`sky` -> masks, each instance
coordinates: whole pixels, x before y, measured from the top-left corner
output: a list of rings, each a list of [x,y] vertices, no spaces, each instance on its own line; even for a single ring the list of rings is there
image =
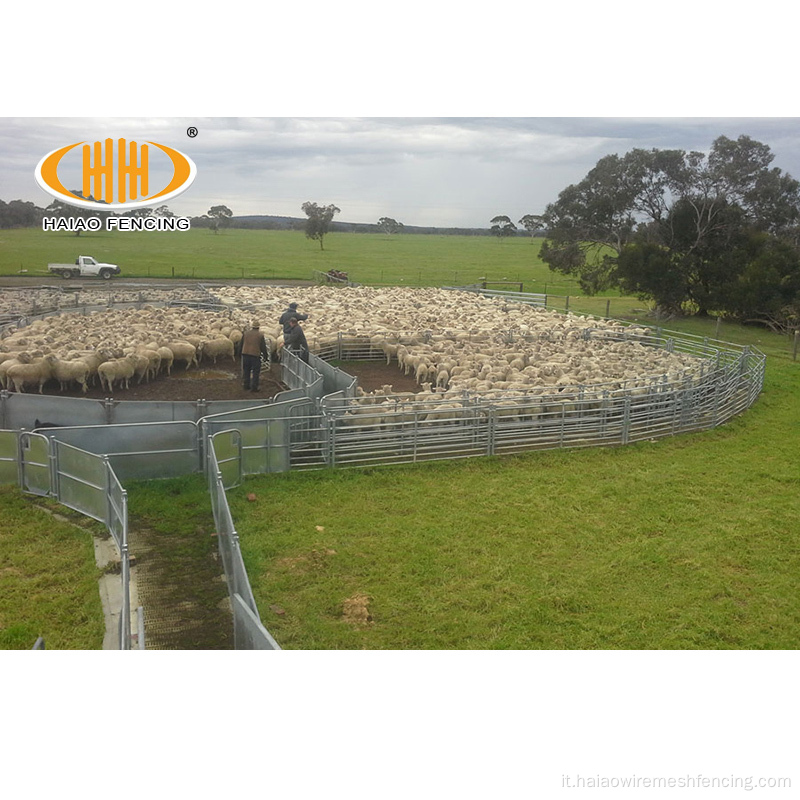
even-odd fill
[[[507,215],[516,223],[524,214],[539,214],[567,186],[581,180],[601,157],[637,148],[680,149],[707,152],[716,137],[746,135],[770,146],[774,157],[773,166],[800,177],[800,121],[789,117],[506,117],[496,116],[424,117],[384,116],[380,117],[198,116],[175,117],[0,117],[0,200],[22,199],[43,207],[52,200],[34,181],[35,166],[46,153],[72,142],[124,138],[130,141],[152,141],[174,147],[189,156],[197,165],[197,179],[187,191],[167,204],[175,214],[190,216],[205,214],[212,205],[225,204],[235,215],[266,214],[303,217],[302,202],[333,203],[340,209],[339,222],[373,223],[385,215],[407,225],[487,228],[495,215]],[[167,182],[151,177],[151,194]],[[194,138],[186,135],[190,126],[198,131]]]

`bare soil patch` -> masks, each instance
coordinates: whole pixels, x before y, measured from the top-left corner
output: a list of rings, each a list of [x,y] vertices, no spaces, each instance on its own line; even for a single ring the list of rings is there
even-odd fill
[[[113,396],[115,400],[164,401],[235,400],[269,399],[288,388],[281,382],[281,364],[273,363],[268,371],[262,369],[258,393],[245,390],[242,385],[239,363],[227,360],[216,364],[203,362],[199,367],[193,367],[187,370],[180,366],[169,376],[161,375],[149,382],[131,383],[129,388],[114,389]],[[412,376],[407,376],[394,364],[388,365],[384,362],[335,362],[340,369],[358,378],[359,384],[367,393],[386,385],[392,385],[395,391],[416,391],[420,388]],[[57,396],[102,399],[109,397],[109,392],[98,385],[90,387],[85,395],[78,387],[61,392],[58,382],[50,381],[43,387],[43,394]]]
[[[369,602],[371,598],[368,596],[359,594],[346,599],[343,604],[343,617],[346,622],[356,625],[366,625],[372,623],[372,616],[369,611]]]
[[[340,361],[342,362],[334,362],[339,369],[358,378],[358,385],[366,392],[380,389],[385,385],[391,385],[396,392],[417,391],[421,388],[412,375],[404,375],[402,370],[395,363],[388,365],[384,361],[368,362]]]

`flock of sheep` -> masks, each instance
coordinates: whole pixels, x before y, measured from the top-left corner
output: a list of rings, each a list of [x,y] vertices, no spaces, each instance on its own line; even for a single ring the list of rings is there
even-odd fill
[[[124,303],[149,302],[167,303],[175,300],[192,301],[201,301],[208,296],[202,289],[188,287],[166,288],[150,285],[140,287],[126,286],[118,286],[101,289],[76,285],[68,290],[48,286],[36,287],[5,288],[0,291],[0,324],[6,321],[13,321],[25,316],[57,311],[68,311],[90,306],[108,306]]]
[[[466,392],[503,398],[560,393],[565,397],[593,386],[643,391],[656,380],[673,383],[691,379],[703,368],[701,359],[647,345],[648,329],[626,327],[616,322],[555,312],[503,299],[439,289],[227,286],[221,289],[207,288],[181,298],[185,303],[215,302],[221,310],[211,311],[192,305],[159,306],[152,303],[85,313],[67,312],[35,319],[23,327],[7,327],[0,339],[0,385],[14,391],[42,390],[48,381],[56,381],[62,390],[78,385],[83,391],[97,381],[110,392],[123,390],[132,384],[168,376],[176,365],[189,369],[203,361],[234,360],[234,346],[246,328],[257,320],[274,354],[283,346],[278,318],[292,300],[310,317],[303,325],[311,351],[326,355],[340,337],[363,342],[371,353],[379,352],[442,399]]]
[[[388,364],[394,362],[421,385],[430,382],[435,389],[453,393],[478,392],[568,393],[576,388],[601,385],[606,389],[644,390],[657,379],[670,384],[693,378],[702,368],[702,359],[652,346],[651,331],[646,327],[626,326],[618,322],[547,310],[502,298],[439,289],[367,288],[330,289],[323,287],[295,290],[254,287],[229,287],[215,295],[220,302],[234,309],[249,309],[278,350],[283,342],[275,321],[290,300],[298,302],[300,311],[311,315],[304,326],[311,351],[325,353],[340,333],[347,338],[368,341],[372,349],[383,351]]]

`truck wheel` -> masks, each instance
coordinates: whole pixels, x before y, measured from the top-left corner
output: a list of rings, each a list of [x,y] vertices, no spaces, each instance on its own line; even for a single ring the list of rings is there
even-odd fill
[[[62,270],[61,273],[63,277],[63,278],[68,279],[72,277],[72,271],[70,270]]]
[[[99,274],[101,278],[105,280],[109,280],[111,278],[112,274],[111,270],[106,269],[102,269]]]

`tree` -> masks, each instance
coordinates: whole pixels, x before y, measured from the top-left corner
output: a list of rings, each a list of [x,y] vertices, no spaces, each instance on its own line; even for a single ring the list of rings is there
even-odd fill
[[[747,270],[754,255],[752,236],[760,232],[795,247],[800,241],[800,183],[770,166],[772,156],[768,147],[743,135],[734,141],[722,136],[715,140],[708,154],[675,150],[633,150],[623,156],[613,155],[602,158],[580,183],[566,188],[542,214],[549,233],[540,254],[553,270],[576,276],[583,290],[589,294],[614,286],[653,300],[661,309],[674,313],[690,308],[697,313],[731,310],[731,288]]]
[[[506,237],[515,235],[517,228],[508,216],[502,215],[495,216],[490,222],[492,226],[491,229],[492,234],[502,239]]]
[[[323,250],[323,238],[329,232],[330,226],[334,216],[341,210],[333,204],[320,206],[316,203],[304,202],[301,207],[308,217],[305,227],[305,233],[307,238],[319,241],[321,250]]]
[[[378,225],[383,232],[387,234],[391,234],[401,232],[404,227],[402,223],[398,223],[395,219],[388,217],[381,217],[378,221]]]
[[[98,202],[98,210],[72,205],[59,200],[54,200],[46,207],[45,212],[50,215],[58,217],[77,218],[87,219],[92,217],[96,217],[104,221],[112,215],[112,211],[101,210],[102,205],[106,205],[105,201],[94,201],[93,195],[85,198],[82,193],[77,190],[71,190],[73,194],[80,198]],[[79,228],[75,230],[75,236],[80,236],[81,231]]]
[[[14,200],[6,203],[0,199],[0,228],[31,227],[40,226],[42,218],[44,214],[44,210],[36,206],[31,201]]]
[[[543,215],[526,214],[517,222],[522,226],[530,233],[532,242],[536,234],[544,230],[546,228]]]
[[[226,205],[217,205],[210,208],[206,216],[212,221],[211,226],[215,234],[218,234],[219,228],[225,226],[229,221],[232,216],[232,212]]]
[[[121,216],[125,217],[142,218],[150,218],[154,217],[165,218],[172,218],[176,215],[169,209],[167,205],[162,205],[155,208],[151,207],[144,207],[124,212]]]

